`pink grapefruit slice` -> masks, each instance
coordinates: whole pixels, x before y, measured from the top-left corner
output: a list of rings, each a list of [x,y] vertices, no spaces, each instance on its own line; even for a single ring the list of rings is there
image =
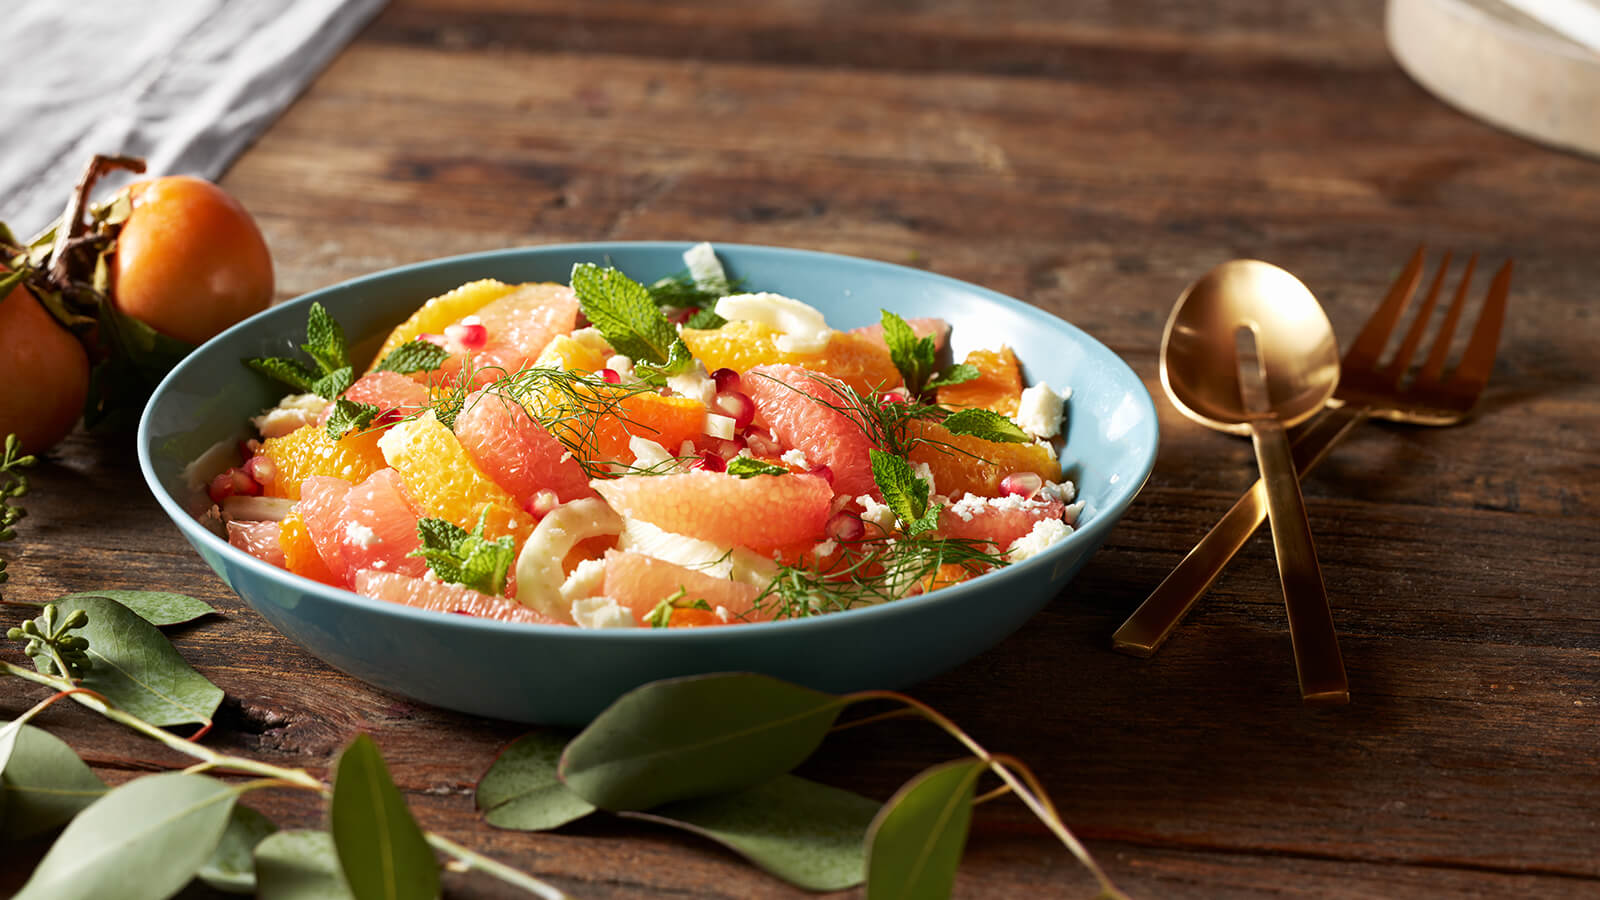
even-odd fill
[[[1017,539],[1028,534],[1037,522],[1047,519],[1062,519],[1066,506],[1058,499],[1026,499],[1014,496],[987,498],[968,494],[940,511],[938,532],[942,537],[990,541],[1002,552]]]
[[[853,497],[877,491],[871,470],[869,450],[874,446],[863,427],[863,417],[872,414],[845,393],[837,381],[796,366],[757,366],[742,379],[741,385],[757,407],[757,421],[765,421],[778,441],[787,447],[801,449],[812,465],[826,464],[832,471],[834,490]]]
[[[944,319],[933,317],[919,317],[906,319],[907,324],[917,337],[932,336],[937,350],[942,350],[946,344],[951,330],[951,324]],[[883,336],[883,327],[881,323],[875,323],[870,325],[852,329],[851,333],[862,335],[886,346]]]
[[[423,385],[404,375],[389,371],[370,373],[359,378],[340,396],[345,399],[378,407],[381,414],[397,411],[403,416],[413,415],[429,405],[429,393]],[[318,418],[317,425],[324,427],[334,408],[331,403]]]
[[[570,287],[554,283],[531,283],[517,286],[515,290],[478,308],[467,320],[475,319],[485,330],[486,344],[469,354],[454,356],[431,376],[435,384],[451,380],[465,363],[475,369],[474,384],[481,385],[521,370],[531,364],[554,338],[571,332],[575,326],[580,306]]]
[[[344,531],[341,516],[346,496],[351,491],[351,484],[343,479],[327,476],[312,476],[305,479],[301,486],[301,497],[297,508],[319,556],[337,581],[348,586],[350,574],[349,566],[345,559],[340,538]]]
[[[495,391],[480,391],[468,396],[454,423],[454,434],[479,469],[512,495],[526,510],[541,490],[553,490],[561,503],[594,495],[583,468],[562,443],[519,403]]]
[[[426,562],[420,557],[410,555],[420,544],[417,529],[418,515],[405,495],[400,477],[393,468],[380,470],[349,490],[343,501],[337,533],[343,558],[352,572],[366,569],[420,576],[426,571]]]
[[[825,479],[814,475],[766,475],[749,478],[702,470],[678,474],[629,476],[592,483],[608,504],[622,516],[635,518],[669,532],[702,539],[724,547],[742,546],[764,552],[809,540],[821,540],[833,492]]]
[[[503,621],[536,624],[561,624],[529,608],[503,598],[489,595],[458,585],[418,578],[392,572],[361,570],[355,573],[354,584],[357,593],[380,600],[437,612],[460,614]]]
[[[284,552],[279,542],[281,525],[275,521],[229,521],[227,525],[229,543],[251,555],[281,568],[286,567]]]
[[[683,592],[668,622],[669,626],[735,623],[771,617],[754,613],[753,603],[759,592],[756,586],[719,577],[632,551],[609,550],[605,555],[604,595],[632,610],[636,621],[643,623],[661,601]],[[694,608],[695,601],[703,601],[708,610]],[[726,618],[716,612],[720,608],[726,612]]]

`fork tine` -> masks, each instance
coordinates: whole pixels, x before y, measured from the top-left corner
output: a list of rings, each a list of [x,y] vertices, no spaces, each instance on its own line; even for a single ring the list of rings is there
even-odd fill
[[[1464,307],[1470,283],[1474,274],[1477,257],[1476,252],[1470,256],[1464,269],[1452,302],[1440,327],[1428,357],[1415,379],[1418,385],[1437,384],[1439,379]]]
[[[1448,250],[1441,259],[1435,276],[1425,297],[1393,358],[1379,373],[1381,377],[1396,385],[1405,373],[1412,357],[1421,342],[1434,309],[1452,258]],[[1468,268],[1469,275],[1472,265],[1469,261]]]
[[[1424,257],[1424,247],[1419,245],[1399,277],[1395,281],[1380,307],[1371,316],[1341,362],[1345,368],[1374,370],[1394,328],[1415,290],[1420,278]]]
[[[1493,279],[1466,349],[1452,374],[1450,384],[1453,392],[1475,396],[1485,387],[1492,371],[1507,304],[1513,262],[1508,260],[1499,270]],[[1428,377],[1436,383],[1442,370],[1442,359],[1439,368],[1426,369],[1418,378]]]

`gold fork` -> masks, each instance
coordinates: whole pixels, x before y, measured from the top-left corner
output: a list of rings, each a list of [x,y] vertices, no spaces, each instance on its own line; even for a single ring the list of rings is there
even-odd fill
[[[1341,361],[1340,381],[1328,407],[1297,439],[1292,450],[1296,467],[1302,477],[1359,423],[1370,417],[1415,424],[1448,425],[1465,420],[1484,388],[1492,370],[1507,301],[1512,264],[1509,259],[1495,275],[1463,355],[1448,377],[1443,373],[1455,329],[1459,323],[1476,263],[1476,254],[1470,257],[1427,357],[1410,383],[1403,383],[1411,360],[1422,341],[1450,262],[1450,254],[1444,255],[1428,293],[1391,361],[1380,365],[1384,349],[1421,280],[1425,249],[1419,247]],[[1113,635],[1114,648],[1144,658],[1152,655],[1266,518],[1266,491],[1258,480]]]

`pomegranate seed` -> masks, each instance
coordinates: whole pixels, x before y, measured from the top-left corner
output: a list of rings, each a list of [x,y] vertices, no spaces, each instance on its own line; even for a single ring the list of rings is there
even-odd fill
[[[741,451],[747,449],[747,442],[741,437],[736,437],[732,439],[724,439],[709,435],[703,435],[696,443],[701,453],[711,453],[726,461],[738,456]]]
[[[422,333],[417,336],[417,339],[428,342],[445,349],[449,349],[449,340],[445,335],[433,333]]]
[[[276,469],[275,464],[271,458],[265,456],[257,455],[247,460],[243,467],[247,475],[256,482],[263,485],[272,482],[276,476]]]
[[[612,384],[621,384],[621,376],[616,370],[609,368],[602,368],[599,373],[605,383]]]
[[[372,422],[372,427],[387,427],[397,423],[405,418],[405,412],[398,408],[383,410],[380,414],[376,416]]]
[[[754,455],[764,458],[775,458],[781,456],[784,447],[764,431],[752,429],[744,435],[749,448]]]
[[[234,494],[234,483],[231,470],[217,475],[209,484],[207,494],[212,501],[219,504],[225,499]]]
[[[735,391],[740,387],[741,381],[739,373],[730,368],[723,367],[716,370],[709,375],[715,383],[718,391]]]
[[[751,426],[755,412],[755,405],[749,396],[736,390],[721,390],[714,397],[713,405],[723,413],[734,420],[736,431],[745,431]]]
[[[1025,499],[1033,499],[1043,487],[1043,480],[1038,474],[1031,472],[1015,472],[1004,477],[999,485],[1001,494],[1011,496],[1019,496]]]
[[[832,516],[825,525],[825,532],[829,538],[838,541],[853,541],[861,539],[866,531],[860,518],[854,512],[840,511]]]
[[[824,465],[817,465],[808,470],[808,474],[819,476],[825,480],[828,484],[833,485],[834,477],[831,467]]]
[[[470,351],[481,350],[487,344],[488,334],[486,327],[480,323],[469,323],[464,322],[445,327],[444,337],[459,344],[464,349]]]
[[[541,518],[553,511],[560,503],[558,495],[553,491],[546,489],[539,490],[526,502],[525,509],[532,515]]]
[[[701,458],[695,465],[696,468],[702,469],[713,472],[724,472],[726,469],[726,462],[724,458],[713,451],[708,450],[701,453]]]
[[[895,388],[879,395],[878,400],[879,405],[885,405],[893,403],[904,404],[909,401],[909,396],[900,388]]]
[[[231,470],[234,486],[234,494],[241,496],[259,496],[262,492],[262,485],[242,468],[236,468]]]

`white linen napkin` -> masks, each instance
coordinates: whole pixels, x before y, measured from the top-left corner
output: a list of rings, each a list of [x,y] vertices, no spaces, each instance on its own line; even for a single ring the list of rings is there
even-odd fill
[[[382,6],[385,0],[26,0],[8,8],[0,35],[0,129],[6,148],[0,156],[0,217],[23,240],[50,223],[61,212],[85,164],[94,153],[144,156],[151,174],[194,174],[214,179],[285,109],[308,83]],[[106,193],[126,179],[107,179]]]

